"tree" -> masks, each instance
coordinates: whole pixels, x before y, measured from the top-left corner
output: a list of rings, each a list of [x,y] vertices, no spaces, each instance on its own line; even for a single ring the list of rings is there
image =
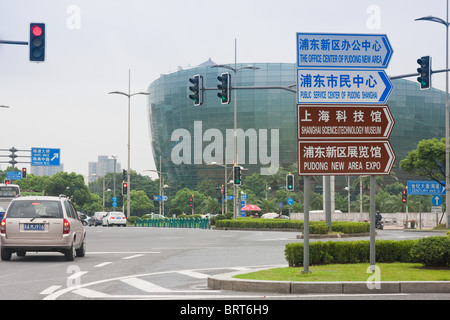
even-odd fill
[[[439,182],[445,179],[445,137],[439,140],[436,138],[431,139],[425,139],[420,141],[416,149],[409,152],[406,158],[400,161],[400,168],[413,175],[420,176]]]
[[[147,196],[145,192],[141,190],[131,190],[130,195],[130,202],[131,200],[130,209],[130,216],[139,216],[139,217],[145,214],[151,213],[151,212],[154,208],[153,201],[150,200]],[[125,200],[125,206],[127,205]]]
[[[54,175],[48,179],[45,189],[46,195],[53,196],[58,196],[63,194],[71,198],[73,203],[79,211],[85,204],[91,200],[90,192],[84,182],[84,177],[80,174],[63,172],[59,172]]]

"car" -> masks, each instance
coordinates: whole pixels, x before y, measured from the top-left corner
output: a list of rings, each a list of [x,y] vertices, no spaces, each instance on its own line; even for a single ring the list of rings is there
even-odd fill
[[[0,207],[0,222],[3,218],[6,210],[2,207]]]
[[[89,226],[95,225],[94,226],[96,227],[98,225],[102,225],[102,221],[103,217],[108,213],[106,212],[95,212],[93,216],[89,219]]]
[[[103,217],[102,222],[102,226],[108,226],[108,227],[116,225],[125,227],[127,222],[127,220],[125,216],[122,212],[108,212],[106,216]]]
[[[82,222],[83,226],[87,226],[89,222],[90,218],[90,217],[83,213],[79,212],[78,213],[79,217]]]
[[[6,212],[4,217],[0,223],[1,253],[1,260],[9,262],[14,252],[20,257],[25,256],[26,252],[30,251],[35,252],[58,252],[63,253],[66,261],[73,261],[75,257],[84,257],[86,250],[86,232],[78,215],[71,201],[64,195],[57,196],[24,196],[13,199]]]

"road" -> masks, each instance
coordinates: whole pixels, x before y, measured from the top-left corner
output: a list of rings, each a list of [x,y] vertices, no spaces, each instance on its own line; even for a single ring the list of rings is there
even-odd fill
[[[121,299],[166,299],[170,300],[187,299],[237,299],[241,300],[252,299],[376,299],[381,297],[370,296],[288,295],[209,290],[206,285],[207,276],[239,271],[246,272],[264,267],[277,266],[288,266],[284,256],[284,248],[287,243],[296,242],[297,232],[223,231],[215,230],[154,228],[123,228],[87,227],[87,255],[83,258],[77,258],[72,262],[65,261],[63,255],[56,253],[29,253],[24,257],[13,256],[10,262],[0,261],[0,299],[27,300]],[[392,231],[378,231],[378,239],[412,239],[429,235],[435,235],[435,233]],[[449,295],[391,295],[392,299],[450,299]]]

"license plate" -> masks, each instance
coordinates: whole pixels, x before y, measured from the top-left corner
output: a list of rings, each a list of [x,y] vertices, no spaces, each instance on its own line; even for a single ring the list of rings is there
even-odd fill
[[[26,223],[28,224],[24,224],[24,230],[39,231],[41,231],[45,229],[44,224],[32,223]]]

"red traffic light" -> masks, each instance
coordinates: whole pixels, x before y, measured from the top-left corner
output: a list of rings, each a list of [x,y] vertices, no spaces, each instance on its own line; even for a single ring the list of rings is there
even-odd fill
[[[32,30],[33,35],[38,37],[42,35],[42,29],[39,25],[35,25],[31,27],[31,32]]]
[[[403,203],[407,203],[407,190],[403,190],[402,193],[402,201]]]

